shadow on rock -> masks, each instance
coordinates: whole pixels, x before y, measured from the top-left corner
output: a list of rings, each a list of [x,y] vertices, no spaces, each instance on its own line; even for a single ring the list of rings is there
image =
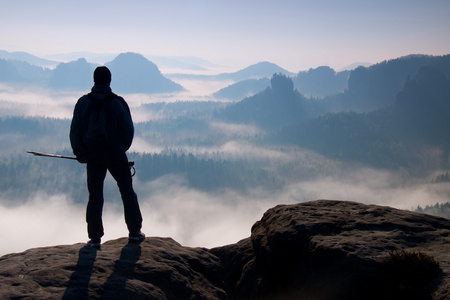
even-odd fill
[[[71,276],[66,290],[62,298],[66,300],[69,299],[88,299],[88,292],[89,282],[91,277],[94,264],[95,260],[97,256],[97,249],[92,248],[84,246],[79,251],[79,255],[75,270]]]
[[[133,275],[136,263],[140,259],[141,255],[141,249],[140,244],[136,243],[129,243],[122,248],[120,258],[115,263],[113,272],[108,278],[103,287],[104,292],[102,297],[106,299],[121,298],[126,292],[126,283]]]

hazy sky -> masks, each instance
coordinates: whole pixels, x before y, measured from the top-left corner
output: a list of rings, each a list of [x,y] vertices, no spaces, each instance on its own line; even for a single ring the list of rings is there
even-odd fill
[[[410,54],[422,54],[441,55],[450,53],[450,1],[446,0],[353,0],[349,1],[323,0],[308,1],[298,0],[220,1],[208,0],[147,1],[85,0],[70,1],[50,0],[43,1],[29,0],[0,1],[0,49],[10,51],[24,51],[41,56],[49,54],[83,51],[106,53],[137,52],[147,56],[197,56],[216,63],[239,68],[262,61],[270,61],[294,72],[322,65],[328,65],[338,69],[355,62],[369,62],[374,63]]]

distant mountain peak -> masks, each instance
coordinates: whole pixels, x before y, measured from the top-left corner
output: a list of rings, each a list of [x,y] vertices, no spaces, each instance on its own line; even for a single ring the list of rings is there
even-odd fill
[[[132,58],[139,59],[147,61],[150,61],[141,54],[133,52],[123,52],[125,53],[121,53],[113,60],[118,60],[126,58]]]
[[[112,81],[111,85],[113,89],[120,93],[152,93],[175,92],[184,90],[182,86],[170,80],[163,76],[157,66],[152,62],[139,53],[127,52],[119,54],[114,60],[105,64],[112,71]]]
[[[137,53],[131,52],[127,52],[125,53],[121,53],[112,61],[106,64],[106,65],[110,65],[114,66],[116,65],[123,64],[123,66],[127,66],[127,69],[131,70],[132,69],[140,70],[141,69],[152,68],[153,70],[152,71],[156,72],[161,73],[156,65],[142,55]]]
[[[234,77],[238,77],[242,76],[243,78],[247,79],[251,78],[256,79],[268,77],[269,79],[273,74],[280,73],[291,76],[295,74],[284,69],[273,63],[266,61],[261,61],[263,62],[256,63],[234,73]]]
[[[240,81],[248,79],[252,79],[271,78],[274,74],[279,73],[291,76],[296,75],[293,73],[288,71],[273,63],[267,61],[263,61],[252,65],[233,73],[223,73],[216,76],[217,78],[222,79],[231,79],[235,81]]]

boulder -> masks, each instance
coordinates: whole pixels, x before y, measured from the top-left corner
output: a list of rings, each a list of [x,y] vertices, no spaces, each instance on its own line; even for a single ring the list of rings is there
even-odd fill
[[[229,297],[235,299],[431,299],[450,299],[450,281],[447,274],[450,270],[450,220],[428,215],[386,207],[343,201],[318,200],[310,202],[288,205],[280,205],[268,210],[252,228],[251,238],[241,241],[235,245],[212,249],[211,252],[220,257],[225,268],[225,279]],[[414,274],[395,273],[399,276],[393,276],[393,268],[386,267],[394,255],[399,253],[405,257],[414,257],[420,254],[424,259],[412,265],[412,270],[406,268],[410,265],[399,267],[400,271],[406,269]],[[423,266],[428,267],[428,259],[439,263],[442,272],[433,273],[432,278],[422,278]]]
[[[450,220],[433,216],[387,207],[344,201],[318,200],[310,202],[287,205],[279,205],[267,211],[260,220],[253,225],[251,236],[234,244],[210,249],[185,247],[170,238],[148,237],[140,244],[128,243],[126,237],[104,243],[99,251],[80,244],[38,248],[0,257],[0,299],[223,299],[450,299]]]

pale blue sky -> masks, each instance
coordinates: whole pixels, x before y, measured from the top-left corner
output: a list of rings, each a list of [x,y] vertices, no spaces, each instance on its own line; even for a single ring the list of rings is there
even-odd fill
[[[338,69],[355,62],[369,62],[374,63],[410,54],[422,54],[439,55],[450,53],[450,0],[395,0],[349,1],[325,0],[305,1],[301,0],[219,1],[210,0],[146,1],[130,0],[126,1],[84,0],[71,1],[49,0],[0,0],[0,49],[10,51],[25,51],[40,56],[51,54],[84,51],[103,53],[137,52],[147,56],[194,56],[238,69],[262,61],[270,61],[294,72],[325,64]]]

